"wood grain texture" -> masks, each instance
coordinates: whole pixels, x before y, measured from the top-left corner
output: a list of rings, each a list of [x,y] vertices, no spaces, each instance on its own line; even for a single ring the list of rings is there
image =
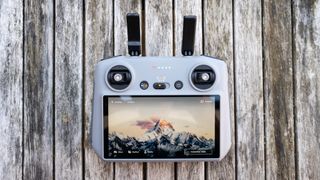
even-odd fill
[[[291,11],[291,2],[283,0],[277,1],[269,0],[265,0],[263,9],[264,19],[263,17],[264,47],[264,83],[265,115],[266,151],[266,179],[295,179],[295,160],[294,155],[295,150],[294,141],[294,128],[293,105],[293,88],[292,53],[292,40]]]
[[[115,166],[115,179],[120,180],[124,180],[128,179],[133,180],[142,180],[143,178],[143,164],[141,163],[116,163]]]
[[[14,0],[10,1],[0,0],[0,138],[0,152],[1,156],[0,165],[0,179],[22,179],[22,142],[23,98],[23,23],[23,1],[19,0]]]
[[[295,82],[295,116],[296,123],[297,169],[297,175],[299,179],[319,179],[320,175],[320,125],[320,74],[319,76],[320,68],[320,0],[308,1],[295,0],[294,3],[294,60]]]
[[[172,1],[168,0],[161,0],[157,1],[147,0],[145,2],[145,51],[147,56],[173,56],[173,22]],[[174,163],[169,162],[167,163],[162,163],[147,163],[147,170],[146,174],[148,179],[154,179],[165,180],[174,179]]]
[[[55,44],[55,112],[55,179],[82,179],[82,165],[83,161],[82,156],[82,128],[83,86],[82,82],[83,66],[82,68],[83,60],[83,21],[82,17],[83,7],[82,1],[78,0],[65,1],[61,0],[56,0]]]
[[[128,43],[127,26],[127,22],[126,15],[129,13],[138,13],[140,16],[140,32],[141,36],[139,37],[142,37],[142,32],[143,28],[142,21],[142,16],[143,16],[141,8],[142,3],[141,0],[131,0],[125,1],[119,0],[115,0],[114,9],[114,41],[115,45],[114,52],[115,55],[129,55],[128,52]]]
[[[175,174],[174,163],[170,162],[161,163],[159,162],[150,162],[152,163],[147,163],[147,168],[146,177],[144,177],[148,180],[172,180],[175,178]]]
[[[188,179],[197,180],[204,180],[205,178],[205,163],[203,162],[185,162],[181,163],[177,163],[177,170],[176,175],[178,180],[184,180]]]
[[[135,12],[140,14],[140,27],[142,24],[142,17],[141,19],[142,13],[141,8],[142,2],[139,0],[132,0],[126,1],[120,0],[116,0],[114,6],[114,44],[115,48],[114,49],[114,55],[128,55],[128,49],[127,22],[126,17],[127,13],[131,13]],[[130,179],[134,180],[143,179],[143,163],[115,163],[115,178],[120,180],[125,179]],[[140,33],[143,31],[141,29]]]
[[[183,21],[185,15],[194,15],[197,17],[196,30],[194,51],[194,55],[201,55],[203,50],[202,45],[203,45],[202,26],[202,1],[200,0],[189,1],[187,0],[176,0],[178,1],[174,1],[174,10],[175,8],[174,17],[174,42],[175,46],[174,52],[175,50],[175,56],[182,56],[181,50],[182,46]]]
[[[24,72],[24,156],[23,173],[25,179],[44,179],[53,177],[53,14],[53,2],[45,0],[42,1],[33,0],[29,1],[25,1],[25,32],[24,36],[25,40],[24,48],[25,52],[24,59],[25,59]]]
[[[183,23],[184,16],[189,15],[193,15],[197,16],[196,32],[195,39],[194,55],[199,55],[203,54],[202,49],[202,1],[200,0],[191,1],[185,0],[179,1],[174,1],[174,10],[175,8],[174,17],[174,45],[175,43],[174,50],[176,56],[182,56],[181,49],[182,45]],[[181,163],[177,163],[177,178],[182,180],[187,179],[200,179],[200,180],[205,178],[204,162],[183,162]]]
[[[205,0],[203,6],[204,20],[203,24],[204,32],[204,54],[216,57],[223,60],[227,63],[229,78],[228,76],[229,88],[230,110],[231,125],[232,131],[232,137],[235,137],[234,124],[235,115],[234,114],[234,72],[233,49],[233,38],[232,15],[232,0],[224,1],[215,1]],[[207,173],[208,179],[235,179],[235,153],[234,138],[232,138],[232,146],[227,156],[220,162],[212,162],[208,163],[206,171]]]
[[[84,121],[85,129],[84,140],[85,162],[85,171],[84,173],[85,179],[113,179],[113,163],[109,162],[105,162],[99,157],[97,155],[92,148],[91,143],[90,129],[90,124],[92,121],[92,108],[93,98],[94,76],[94,67],[101,59],[106,58],[113,56],[113,51],[114,47],[113,42],[113,1],[111,0],[102,1],[94,0],[85,0],[85,48],[84,71]]]
[[[237,132],[236,139],[237,169],[237,179],[262,179],[265,177],[264,146],[264,130],[263,107],[263,78],[262,55],[261,7],[261,1],[256,0],[252,1],[246,0],[236,0],[234,6],[234,36],[235,78],[236,106],[236,128]]]
[[[173,6],[172,1],[168,0],[158,0],[160,1],[145,0],[145,54],[148,56],[173,56],[173,14],[172,10]]]

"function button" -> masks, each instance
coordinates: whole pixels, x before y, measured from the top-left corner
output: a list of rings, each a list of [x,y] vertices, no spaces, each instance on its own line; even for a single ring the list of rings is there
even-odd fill
[[[180,89],[183,87],[183,83],[181,81],[177,81],[174,83],[174,87],[179,90]]]
[[[149,85],[147,81],[142,81],[140,84],[140,88],[144,90],[146,90],[149,86]]]
[[[166,89],[166,84],[164,83],[154,83],[153,85],[154,89]]]

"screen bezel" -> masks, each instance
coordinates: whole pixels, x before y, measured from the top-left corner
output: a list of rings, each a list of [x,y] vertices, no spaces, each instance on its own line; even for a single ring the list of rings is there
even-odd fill
[[[218,95],[124,95],[120,96],[116,95],[104,95],[106,96],[102,96],[102,106],[103,110],[102,123],[102,148],[103,158],[106,160],[142,160],[140,159],[149,160],[153,159],[158,160],[162,160],[169,159],[174,160],[174,159],[178,160],[185,159],[218,159],[220,156],[220,110],[221,112],[220,105],[220,96]],[[104,138],[109,136],[108,135],[108,123],[106,129],[105,126],[105,116],[108,116],[108,98],[110,97],[114,98],[127,97],[178,97],[213,97],[215,101],[215,134],[215,147],[213,151],[212,157],[199,157],[195,156],[191,157],[173,157],[175,158],[169,157],[163,157],[159,158],[155,157],[118,157],[116,158],[107,156],[108,152],[107,148],[104,147],[108,147],[108,137],[105,142]]]

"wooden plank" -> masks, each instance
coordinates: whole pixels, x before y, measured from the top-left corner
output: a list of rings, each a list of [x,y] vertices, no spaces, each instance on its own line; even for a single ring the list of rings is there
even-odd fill
[[[264,49],[264,83],[265,115],[266,151],[266,179],[295,179],[294,128],[293,105],[293,85],[292,62],[292,40],[291,11],[291,1],[280,0],[282,1],[265,0],[263,9],[264,15],[263,21]]]
[[[127,180],[125,179],[136,180],[143,179],[143,164],[141,163],[116,163],[115,166],[115,179],[120,180]]]
[[[228,71],[229,90],[230,108],[230,112],[231,124],[232,132],[234,132],[234,121],[235,117],[234,110],[234,72],[233,49],[233,38],[232,15],[232,0],[224,1],[223,3],[220,1],[215,1],[205,0],[203,3],[204,22],[203,26],[204,30],[204,54],[212,56],[217,57],[223,60],[227,63]],[[235,179],[235,141],[232,137],[232,142],[232,146],[228,154],[222,161],[218,162],[212,162],[208,163],[206,171],[207,173],[208,179]],[[235,137],[234,133],[232,136]]]
[[[140,27],[142,24],[142,14],[141,7],[142,3],[141,0],[132,0],[126,1],[120,0],[116,0],[114,6],[114,42],[115,43],[114,54],[117,55],[128,55],[127,30],[127,24],[126,17],[127,13],[130,13],[135,12],[140,14]],[[143,179],[143,163],[115,163],[115,179]]]
[[[145,3],[145,47],[146,55],[151,56],[173,56],[173,22],[172,1],[166,0],[160,0],[155,2],[150,0],[146,0]]]
[[[145,47],[145,51],[147,56],[173,56],[173,22],[172,1],[168,0],[161,0],[157,1],[147,0],[145,2]],[[147,179],[154,179],[155,177],[160,180],[163,179],[163,180],[174,179],[174,163],[147,163]]]
[[[55,108],[54,112],[55,116],[55,179],[82,179],[82,112],[82,106],[83,86],[82,82],[83,46],[83,27],[82,20],[83,5],[81,0],[73,0],[69,1],[57,0],[55,10],[56,17],[55,28],[55,95],[54,99],[55,103]]]
[[[23,148],[22,146],[23,100],[23,49],[23,0],[14,0],[10,1],[0,0],[0,100],[1,98],[0,107],[0,150],[1,157],[0,164],[0,179],[22,179],[22,152]]]
[[[182,180],[189,179],[196,180],[194,179],[204,180],[205,178],[205,163],[203,162],[185,162],[181,163],[177,163],[177,170],[176,175],[177,173],[177,179]]]
[[[44,0],[45,1],[30,0],[32,1],[25,1],[25,36],[24,34],[25,41],[24,48],[25,52],[24,79],[24,157],[23,173],[25,179],[45,179],[49,177],[53,177],[53,14],[53,2]]]
[[[236,132],[237,130],[236,141],[237,167],[237,179],[262,179],[265,177],[264,146],[264,130],[263,107],[263,83],[262,50],[261,11],[261,0],[236,0],[234,3],[234,36],[235,78],[236,106]]]
[[[140,17],[141,36],[142,38],[142,32],[143,28],[142,21],[142,16],[143,16],[141,8],[142,3],[141,0],[131,0],[125,1],[119,0],[115,0],[114,9],[114,14],[115,12],[114,19],[114,46],[115,46],[114,50],[114,54],[117,55],[129,55],[128,52],[128,45],[127,40],[128,42],[127,35],[127,22],[126,17],[127,13],[139,13]]]
[[[174,16],[174,45],[175,43],[174,50],[176,56],[182,56],[181,51],[182,44],[183,22],[183,17],[186,15],[193,15],[197,16],[196,33],[195,38],[195,42],[194,55],[201,55],[202,53],[202,1],[198,0],[192,1],[185,0],[181,1],[174,1],[174,10],[175,8]],[[205,177],[204,162],[184,162],[180,163],[177,163],[177,179],[204,179]]]
[[[97,156],[92,147],[90,143],[91,142],[90,137],[90,124],[92,120],[92,107],[93,97],[94,75],[94,67],[97,62],[104,58],[111,57],[113,54],[113,1],[111,0],[101,1],[93,0],[85,0],[85,46],[84,75],[85,73],[84,82],[84,121],[85,129],[84,140],[85,162],[85,168],[84,175],[86,179],[106,179],[108,178],[113,179],[113,163],[109,163],[105,162]]]
[[[196,33],[195,40],[194,55],[199,55],[203,54],[203,50],[202,45],[203,45],[202,34],[202,1],[200,0],[189,1],[187,0],[180,0],[178,1],[174,1],[174,10],[175,8],[174,17],[174,42],[175,46],[174,52],[175,50],[175,56],[182,56],[181,51],[182,43],[183,23],[183,17],[186,15],[193,15],[197,16]]]
[[[319,76],[320,68],[320,0],[308,1],[295,0],[294,3],[294,53],[293,55],[294,59],[295,99],[294,104],[295,102],[296,137],[297,155],[297,175],[299,179],[319,179],[320,175],[320,125],[320,74]]]

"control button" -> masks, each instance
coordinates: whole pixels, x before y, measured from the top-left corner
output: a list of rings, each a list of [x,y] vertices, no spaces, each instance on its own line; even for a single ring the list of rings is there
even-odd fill
[[[210,77],[211,76],[207,73],[202,73],[201,78],[203,81],[208,81]]]
[[[180,89],[183,87],[183,83],[181,81],[177,81],[174,83],[174,87],[179,90]]]
[[[166,88],[166,84],[164,83],[154,83],[153,85],[154,89],[165,89]]]
[[[113,77],[116,82],[118,82],[122,80],[123,78],[122,74],[118,73],[113,76],[115,77]]]
[[[195,82],[199,84],[209,83],[213,80],[214,76],[215,75],[211,72],[196,72],[196,77]]]
[[[149,85],[147,81],[142,81],[140,84],[140,88],[144,90],[146,90],[149,86]]]

